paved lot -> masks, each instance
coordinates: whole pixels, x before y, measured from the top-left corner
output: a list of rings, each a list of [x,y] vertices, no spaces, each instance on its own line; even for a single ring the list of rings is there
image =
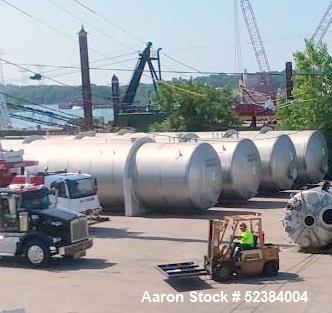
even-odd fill
[[[33,270],[18,263],[14,264],[8,260],[0,260],[0,277],[1,281],[0,304],[0,311],[25,308],[26,313],[70,313],[79,312],[86,313],[133,312],[137,313],[156,312],[278,312],[331,312],[332,302],[331,292],[332,288],[332,261],[331,254],[306,254],[300,253],[284,232],[280,220],[283,215],[283,207],[285,199],[255,198],[250,203],[239,208],[213,208],[204,215],[192,216],[150,216],[142,218],[128,218],[121,216],[112,216],[110,222],[93,226],[90,231],[94,238],[94,246],[83,259],[71,262],[59,258],[52,261],[51,266],[45,270]],[[219,284],[206,278],[198,279],[189,279],[176,283],[167,282],[160,272],[155,269],[156,264],[183,261],[201,261],[206,249],[208,218],[243,212],[262,212],[267,241],[281,245],[281,265],[279,278],[271,281],[260,278],[248,278],[228,284]],[[245,303],[241,301],[237,303],[190,303],[189,294],[192,290],[203,293],[216,294],[220,292],[231,293],[238,290],[243,293],[248,290],[269,291],[308,291],[309,303]],[[185,303],[140,303],[145,290],[151,293],[175,293],[184,294]]]

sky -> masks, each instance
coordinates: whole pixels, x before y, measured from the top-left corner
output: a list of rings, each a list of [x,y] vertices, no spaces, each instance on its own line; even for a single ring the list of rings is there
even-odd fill
[[[8,61],[20,64],[37,64],[59,66],[79,66],[78,32],[83,24],[88,34],[90,66],[105,70],[91,70],[91,84],[109,85],[113,74],[118,76],[122,85],[128,83],[138,58],[138,51],[144,50],[146,41],[151,41],[156,49],[162,46],[161,65],[163,70],[172,71],[188,71],[189,69],[165,56],[169,56],[200,71],[223,72],[236,72],[234,40],[234,0],[80,0],[79,2],[95,12],[89,11],[73,0],[5,0],[28,13],[27,16],[0,0],[0,48],[3,58]],[[253,0],[251,1],[272,70],[283,70],[286,61],[292,61],[294,51],[304,49],[304,39],[313,33],[331,0]],[[46,76],[65,84],[79,85],[81,79],[78,69],[62,69],[51,67],[40,67],[28,65],[21,65],[29,70],[42,73]],[[241,11],[239,11],[239,20],[243,66],[250,72],[259,71]],[[7,64],[2,64],[6,84],[37,84],[29,79],[30,72]],[[174,77],[189,77],[189,74],[180,74],[164,73],[162,78],[167,79]],[[324,40],[331,49],[332,29],[326,35]],[[52,80],[45,79],[41,84],[55,84]],[[141,81],[152,82],[146,74]]]

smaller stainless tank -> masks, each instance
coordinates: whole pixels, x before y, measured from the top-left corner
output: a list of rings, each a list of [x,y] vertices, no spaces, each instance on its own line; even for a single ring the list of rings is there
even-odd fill
[[[304,248],[318,248],[326,245],[332,243],[332,193],[322,190],[320,186],[319,188],[310,189],[297,194],[289,201],[285,210],[285,216],[283,221],[284,229],[295,243]]]
[[[175,208],[180,212],[182,210],[205,209],[214,205],[218,199],[222,185],[221,164],[218,156],[212,146],[206,143],[197,144],[187,143],[174,144],[160,143],[146,143],[137,151],[135,163],[136,165],[136,173],[134,176],[134,184],[137,198],[148,208],[166,210]]]
[[[327,144],[325,139],[323,135],[318,131],[282,131],[274,132],[274,131],[270,133],[283,133],[288,135],[294,144],[296,150],[298,163],[298,177],[296,181],[297,184],[302,185],[309,183],[317,183],[323,180],[328,170],[328,155]]]
[[[256,195],[260,183],[261,163],[258,150],[253,142],[248,139],[241,139],[237,140],[229,139],[224,139],[221,141],[209,141],[219,155],[222,166],[222,173],[223,183],[221,195],[221,200],[225,199],[246,200]]]
[[[259,152],[262,165],[260,190],[265,191],[272,191],[285,190],[291,187],[297,177],[297,160],[295,147],[291,140],[287,135],[281,134],[264,134],[245,132],[239,132],[239,138],[247,138],[252,139]]]

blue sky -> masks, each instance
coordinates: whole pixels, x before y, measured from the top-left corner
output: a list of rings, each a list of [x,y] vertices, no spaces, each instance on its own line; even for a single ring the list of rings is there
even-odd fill
[[[81,0],[79,1],[146,42],[151,40],[155,47],[163,47],[163,52],[193,67],[203,71],[232,72],[236,71],[234,56],[233,0],[121,0]],[[17,63],[65,65],[78,65],[79,61],[77,35],[82,23],[54,6],[52,1],[63,7],[88,23],[108,34],[104,35],[88,25],[84,27],[89,33],[90,61],[127,54],[144,48],[144,44],[128,35],[104,20],[84,9],[72,0],[6,0],[74,39],[71,40],[65,37],[24,15],[0,1],[0,18],[1,22],[0,39],[0,49],[4,51],[4,58]],[[277,70],[283,69],[285,61],[291,60],[294,51],[303,49],[305,37],[313,33],[330,2],[329,0],[251,0],[272,69]],[[239,12],[243,61],[244,66],[250,71],[257,71],[258,69],[241,12]],[[91,71],[92,84],[109,84],[111,75],[115,73],[119,76],[121,85],[128,83],[131,73],[118,71]],[[101,67],[131,69],[135,66],[137,55],[133,54],[111,60],[107,60],[90,65]],[[6,83],[27,83],[29,74],[11,66],[3,65]],[[66,84],[80,84],[80,73],[61,76],[57,75],[74,71],[68,70],[56,71],[47,74]],[[162,65],[165,70],[189,70],[163,56]],[[330,46],[332,35],[332,28],[325,37],[325,42]],[[130,59],[123,64],[106,65],[116,61]],[[165,74],[164,79],[170,79],[175,74]],[[122,45],[108,37],[110,36],[123,43]],[[28,67],[35,71],[40,71],[35,67]],[[53,69],[45,68],[45,72]],[[143,81],[149,82],[145,76]],[[47,85],[53,82],[45,81]]]

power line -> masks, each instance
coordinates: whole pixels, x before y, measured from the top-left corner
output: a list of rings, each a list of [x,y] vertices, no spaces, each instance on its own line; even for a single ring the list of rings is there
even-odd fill
[[[100,29],[89,23],[81,18],[77,16],[65,8],[59,5],[52,0],[47,0],[51,3],[56,7],[69,15],[74,18],[89,26],[105,36],[123,46],[131,50],[135,51],[137,50],[131,47],[119,40],[112,36]]]
[[[44,74],[52,73],[61,71],[65,69],[64,67],[60,66],[37,64],[21,63],[17,63],[18,65],[29,66],[34,66],[55,67],[55,69],[52,69],[44,72],[42,76],[44,76]],[[134,52],[132,52],[115,56],[110,58],[114,60],[122,57],[132,55],[137,53],[138,51]],[[79,72],[81,71],[74,71],[76,72],[63,73],[53,76],[54,75],[49,76],[53,78],[63,76]],[[99,59],[89,62],[91,64],[98,63],[107,60],[111,59],[108,57],[106,58]],[[130,61],[128,60],[124,60],[122,61],[114,62],[103,65],[104,66],[106,66],[120,63]],[[73,68],[80,68],[80,64],[76,65],[66,66],[65,65],[66,69]],[[21,78],[16,78],[9,80],[12,82],[21,80]],[[129,60],[133,60],[135,59],[131,59]]]
[[[137,40],[141,43],[145,44],[145,41],[144,41],[137,36],[128,31],[122,27],[115,23],[109,19],[100,14],[91,8],[81,2],[77,0],[72,0],[76,3],[93,14],[104,20],[106,22],[110,24],[116,28],[127,34],[131,37]]]
[[[98,13],[97,12],[86,5],[85,5],[79,1],[75,0],[72,0],[90,12],[98,16],[109,23],[126,33],[140,41],[140,42],[145,43],[145,42],[118,25],[106,18],[102,15]],[[199,72],[200,71],[182,62],[177,60],[174,58],[164,54],[165,56],[174,61],[184,66],[197,72]],[[80,20],[81,21],[85,22],[84,20],[71,13],[71,12],[55,4],[57,7],[63,10],[68,14],[73,17]],[[97,29],[97,30],[101,32],[105,35],[108,36],[106,33]],[[143,70],[143,75],[147,77],[149,76],[147,75],[146,75]],[[165,85],[168,84],[165,82],[161,82]],[[54,4],[54,1],[50,0],[49,1]],[[173,84],[169,86],[173,88],[174,88]],[[95,29],[97,28],[93,26]],[[177,87],[175,87],[175,88],[179,88]]]
[[[62,111],[50,108],[47,106],[43,105],[27,100],[26,99],[11,95],[7,93],[1,92],[0,93],[0,94],[4,95],[4,96],[12,98],[16,100],[24,102],[32,105],[41,107],[46,109],[52,111],[66,115],[77,118],[81,118],[78,116],[70,113],[62,112]]]
[[[71,69],[69,68],[75,69],[79,69],[79,70],[75,71],[73,71],[65,73],[62,73],[55,75],[50,76],[53,78],[63,76],[74,74],[80,72],[80,70],[80,66],[67,66],[62,68]],[[133,61],[137,59],[135,58],[136,59],[130,58],[132,59],[123,60],[118,62],[114,62],[107,64],[103,65],[105,66],[117,64],[121,63],[122,65],[125,62]],[[89,67],[90,70],[101,70],[104,68],[93,67]],[[111,69],[103,69],[106,70],[113,70]]]
[[[44,75],[44,78],[52,81],[56,83],[70,88],[78,91],[81,92],[81,88],[79,87],[75,87],[64,83],[55,79]],[[27,71],[34,74],[35,72],[25,67],[19,65],[13,62],[11,62],[5,59],[1,58],[0,59],[1,60],[6,63],[12,65],[16,67]],[[107,98],[102,97],[98,95],[92,93],[93,96],[97,98],[103,99],[104,100],[109,101],[109,99]]]
[[[168,55],[164,53],[161,54],[163,55],[169,59],[170,59],[177,63],[194,71],[196,72],[194,73],[202,73],[201,71],[191,66],[184,63],[183,62],[176,59],[175,58]]]
[[[169,70],[161,70],[162,73],[188,74],[193,74],[216,75],[241,75],[254,76],[261,74],[257,72],[229,72],[207,71],[199,71],[201,72],[193,71]],[[80,69],[80,66],[62,65],[45,64],[25,63],[16,63],[17,65],[24,66],[38,67],[39,66],[47,68],[70,69]],[[89,67],[90,70],[113,71],[133,72],[135,69],[131,69],[100,67]],[[298,73],[294,73],[294,76],[329,76],[331,75],[319,72],[315,72],[309,73],[300,72]],[[271,76],[285,76],[285,72],[271,72]],[[136,58],[132,58],[130,59],[120,61],[122,62],[127,62],[136,60]],[[103,65],[106,66],[121,63],[119,62],[113,62],[111,63]],[[74,72],[66,73],[58,75],[59,76],[75,73],[78,71]],[[143,71],[147,73],[151,73],[148,69]],[[53,76],[47,77],[44,78],[52,78],[58,76]],[[31,70],[30,72],[36,73]]]
[[[67,38],[67,39],[74,40],[73,37],[70,36],[55,28],[49,24],[32,15],[18,7],[9,2],[5,0],[0,0],[4,3],[18,11],[24,15],[40,23],[56,32],[61,35]]]
[[[50,29],[54,31],[68,39],[74,41],[75,43],[77,42],[76,38],[73,37],[63,32],[44,21],[34,16],[22,9],[10,3],[6,0],[0,0],[4,3],[13,8],[22,14],[36,21]],[[90,49],[99,54],[105,57],[112,59],[113,58],[111,58],[102,52],[90,47]]]

